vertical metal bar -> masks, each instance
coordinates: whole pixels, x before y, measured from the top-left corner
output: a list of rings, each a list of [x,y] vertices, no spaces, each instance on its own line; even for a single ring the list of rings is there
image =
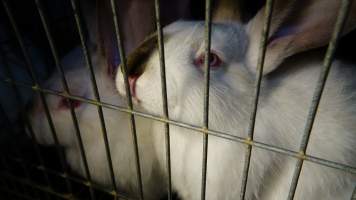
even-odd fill
[[[351,0],[342,0],[341,5],[333,33],[324,59],[323,66],[316,87],[311,104],[309,110],[305,127],[300,146],[299,151],[300,157],[297,162],[295,168],[293,175],[289,192],[287,200],[291,200],[294,199],[295,193],[302,168],[304,161],[305,152],[306,152],[309,139],[313,126],[313,125],[317,112],[320,101],[326,82],[332,63],[338,42],[349,12],[350,10]]]
[[[19,30],[16,22],[14,19],[12,12],[10,8],[5,0],[3,0],[3,2],[6,12],[8,16],[18,42],[20,46],[21,50],[26,62],[26,66],[32,81],[35,87],[40,87],[38,81],[34,72],[34,69],[33,64],[29,55],[28,49],[26,47],[24,43],[23,38]],[[43,105],[48,123],[51,131],[52,136],[54,140],[58,155],[60,159],[61,166],[64,172],[64,176],[67,176],[68,172],[68,166],[66,165],[64,153],[60,150],[59,140],[58,139],[55,127],[51,116],[48,105],[43,92],[40,91],[39,93],[41,101]],[[66,186],[70,196],[72,193],[72,187],[70,181],[67,179],[65,179],[66,183]]]
[[[84,55],[86,61],[87,67],[90,73],[90,76],[92,85],[92,89],[94,94],[95,100],[99,102],[101,101],[96,81],[94,69],[92,64],[90,52],[86,43],[86,39],[83,32],[79,9],[77,8],[78,2],[77,0],[71,0],[72,7],[74,14],[76,22],[78,33],[80,37],[81,44]],[[97,109],[100,121],[101,128],[105,145],[106,157],[107,157],[109,172],[110,172],[111,182],[113,189],[113,193],[117,194],[116,182],[114,172],[111,155],[110,148],[108,140],[106,125],[105,121],[102,107],[99,105],[97,105]],[[115,197],[117,197],[116,194]]]
[[[205,84],[204,91],[204,101],[203,126],[203,130],[208,130],[209,120],[209,103],[210,69],[210,58],[211,36],[211,30],[212,26],[211,19],[211,0],[206,0],[205,3],[205,29],[204,33],[205,51],[205,58],[204,62],[205,66],[204,67],[205,71],[204,76],[204,86]],[[202,171],[201,194],[201,200],[205,200],[206,194],[206,190],[207,168],[208,145],[208,132],[204,132],[203,139],[203,148],[202,167]]]
[[[164,39],[163,36],[161,23],[160,18],[160,0],[155,0],[155,4],[156,24],[157,32],[158,44],[160,63],[160,70],[162,90],[163,113],[163,115],[165,119],[169,119],[168,104],[167,95],[167,91],[166,84],[167,86],[166,78],[165,63],[164,42],[163,44]],[[170,146],[170,132],[169,125],[166,121],[165,124],[165,134],[166,156],[166,163],[168,178],[168,194],[169,200],[172,200],[172,192],[171,171],[171,167]]]
[[[124,78],[124,82],[126,93],[127,100],[128,104],[128,109],[133,112],[133,106],[131,96],[128,79],[127,72],[127,68],[125,54],[122,41],[121,39],[121,35],[119,27],[117,13],[116,9],[117,9],[115,0],[110,0],[111,2],[111,7],[113,18],[117,43],[120,56],[122,70]],[[137,182],[138,182],[139,190],[139,194],[141,199],[144,199],[143,188],[141,170],[139,155],[138,149],[137,138],[135,120],[134,114],[130,113],[130,124],[131,130],[133,137],[133,141],[136,160]]]
[[[61,64],[58,57],[57,49],[56,47],[50,31],[48,23],[41,3],[40,0],[35,0],[36,5],[47,37],[55,63],[56,68],[60,72],[62,84],[64,88],[65,93],[70,95],[70,92],[67,80],[66,81],[65,73]],[[95,196],[94,191],[92,185],[92,181],[90,172],[85,152],[84,146],[81,135],[77,117],[73,106],[72,101],[71,101],[67,98],[67,102],[70,106],[70,112],[73,122],[77,139],[79,144],[82,161],[84,165],[85,173],[88,182],[87,183],[90,193],[90,198],[95,200]]]
[[[246,141],[247,147],[244,158],[245,160],[244,164],[242,181],[241,188],[240,199],[243,200],[245,199],[246,188],[247,184],[251,158],[252,145],[249,144],[253,139],[257,110],[259,98],[261,84],[263,71],[263,67],[265,58],[267,42],[270,26],[272,15],[274,0],[267,0],[266,4],[265,13],[265,18],[260,45],[260,49],[257,66],[257,74],[254,90],[254,96],[249,124],[248,127],[248,135]]]

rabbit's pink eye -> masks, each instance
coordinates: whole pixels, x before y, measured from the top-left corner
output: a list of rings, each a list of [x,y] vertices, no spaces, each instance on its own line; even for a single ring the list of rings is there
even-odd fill
[[[76,108],[80,106],[82,102],[77,100],[69,99],[68,100],[65,98],[61,98],[61,100],[60,100],[58,108],[61,109],[70,109],[71,104],[70,106],[71,103],[74,109],[75,108]]]
[[[213,70],[218,68],[221,67],[222,63],[222,61],[219,57],[218,55],[213,52],[211,52],[209,56],[210,61],[209,64],[210,64],[210,68],[213,69]],[[200,55],[198,58],[197,58],[194,60],[194,64],[199,67],[204,67],[205,58],[205,54]]]

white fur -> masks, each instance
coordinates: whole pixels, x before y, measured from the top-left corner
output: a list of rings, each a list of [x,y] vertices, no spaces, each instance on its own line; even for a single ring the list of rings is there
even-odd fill
[[[322,56],[309,53],[302,56],[288,60],[274,73],[264,76],[262,85],[255,129],[255,140],[261,142],[295,150],[298,149],[312,96],[322,64]],[[246,53],[249,48],[249,38],[244,26],[237,24],[213,24],[211,50],[223,59],[223,67],[211,72],[210,91],[209,128],[245,138],[250,114],[255,75],[246,61]],[[321,101],[306,154],[353,166],[356,166],[356,132],[355,84],[352,80],[356,73],[351,66],[335,60]],[[204,74],[203,69],[193,65],[194,58],[204,53],[204,22],[185,22],[181,21],[172,24],[165,29],[166,70],[169,114],[172,119],[199,126],[203,126],[203,104]],[[242,144],[209,135],[206,200],[225,200],[238,198],[240,193],[242,172],[246,147]],[[194,131],[171,125],[170,127],[172,174],[173,187],[186,200],[195,200],[200,199],[203,140],[202,135]],[[287,197],[295,162],[294,158],[253,147],[246,199],[281,200]],[[305,161],[298,186],[295,200],[316,199],[330,200],[350,198],[356,177],[351,174]],[[147,59],[145,71],[136,81],[136,95],[139,100],[138,106],[153,114],[161,115],[162,105],[159,60],[158,52],[156,48]],[[155,122],[152,127],[155,144],[161,167],[166,168],[163,123]],[[116,82],[119,93],[125,94],[122,73],[118,72]]]
[[[119,190],[130,193],[132,195],[137,195],[138,189],[136,175],[136,167],[133,140],[130,129],[129,119],[129,115],[109,108],[103,108],[106,127],[115,177]],[[91,176],[94,182],[111,187],[111,182],[108,164],[100,122],[97,107],[93,105],[82,103],[75,111],[77,117]],[[51,95],[46,95],[46,100],[48,104],[60,144],[64,147],[66,158],[71,168],[76,172],[85,177],[85,172],[75,131],[71,115],[69,109],[58,109],[58,104],[62,97]],[[165,183],[161,179],[161,175],[155,167],[157,162],[154,155],[151,137],[147,133],[151,125],[149,121],[135,116],[136,123],[144,190],[146,199],[153,199],[162,194],[165,189]],[[81,48],[78,47],[72,51],[62,60],[62,64],[71,69],[65,73],[69,85],[71,94],[91,99],[95,99],[93,92],[88,69],[86,67]],[[114,81],[109,77],[105,69],[106,64],[94,54],[93,63],[100,96],[102,102],[108,103],[114,105],[126,106],[125,99],[119,96],[114,86]],[[31,120],[38,141],[42,144],[49,145],[53,145],[54,141],[47,120],[42,103],[38,96],[34,108],[31,113]],[[47,89],[59,91],[63,91],[59,74],[55,74],[46,84]]]

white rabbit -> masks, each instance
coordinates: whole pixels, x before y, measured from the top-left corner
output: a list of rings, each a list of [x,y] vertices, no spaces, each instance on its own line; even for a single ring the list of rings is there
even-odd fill
[[[300,55],[295,54],[328,44],[339,7],[339,1],[329,1],[316,0],[294,5],[286,1],[275,1],[275,10],[273,15],[264,68],[264,72],[255,129],[255,140],[261,142],[297,151],[301,140],[309,107],[321,68],[324,54],[314,50]],[[254,86],[260,38],[264,19],[264,9],[245,25],[238,23],[212,24],[210,67],[211,65],[210,94],[209,129],[222,131],[236,136],[245,137],[251,110],[252,94]],[[203,125],[204,51],[204,23],[178,21],[165,28],[165,53],[169,115],[172,119],[199,126]],[[356,115],[355,67],[337,59],[333,64],[319,107],[306,154],[356,167],[356,127],[355,123]],[[209,135],[206,200],[237,199],[240,194],[242,172],[245,152],[245,145]],[[184,200],[200,200],[203,141],[202,134],[184,128],[170,125],[171,153],[173,187]],[[246,199],[282,200],[287,198],[296,159],[257,148],[253,148],[246,195]],[[162,115],[160,67],[155,37],[151,37],[127,58],[131,91],[136,107],[157,115]],[[295,199],[319,199],[330,200],[350,198],[356,179],[356,175],[305,161],[298,184]],[[165,160],[164,137],[162,123],[157,122],[153,124],[153,134],[156,149],[162,168],[166,167]],[[350,31],[355,25],[355,3],[353,6],[345,32]],[[120,71],[116,78],[118,92],[124,95],[123,76]]]
[[[129,115],[115,110],[103,107],[105,123],[107,131],[115,177],[119,191],[127,192],[133,195],[138,192],[138,188],[136,178],[135,157],[132,137],[129,124]],[[73,103],[77,117],[92,180],[97,183],[111,187],[111,182],[101,126],[96,106],[73,100]],[[54,124],[60,145],[64,147],[66,159],[72,169],[76,172],[85,177],[85,172],[79,148],[71,115],[70,114],[69,106],[64,97],[53,95],[46,95],[46,98]],[[150,128],[151,123],[143,118],[135,117],[137,130],[140,157],[144,190],[144,194],[147,199],[154,199],[165,191],[164,181],[160,180],[161,176],[155,167],[156,160],[151,138],[147,132]],[[62,61],[62,65],[72,69],[65,72],[71,94],[91,99],[95,99],[88,70],[82,54],[82,50],[78,47],[70,52]],[[126,102],[124,98],[120,97],[115,89],[114,81],[108,72],[105,60],[101,58],[99,59],[97,54],[93,54],[93,62],[98,88],[102,102],[108,103],[114,105],[126,106]],[[41,102],[38,96],[31,114],[31,120],[38,142],[45,145],[53,145],[54,141],[49,126],[42,102]],[[47,82],[45,88],[56,91],[63,91],[59,74],[54,74],[51,79]]]

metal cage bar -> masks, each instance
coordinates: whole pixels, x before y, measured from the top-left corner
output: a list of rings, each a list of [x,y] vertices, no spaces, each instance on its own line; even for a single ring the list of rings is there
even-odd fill
[[[44,165],[44,160],[41,153],[32,127],[30,121],[28,117],[24,112],[24,108],[25,106],[24,101],[21,95],[17,86],[16,85],[12,85],[13,90],[16,98],[16,102],[20,109],[20,115],[21,119],[23,119],[26,126],[27,126],[29,134],[35,140],[32,140],[32,144],[34,148],[36,156],[38,159],[41,165]],[[3,57],[2,61],[4,68],[5,73],[7,77],[11,80],[14,80],[14,77],[4,55],[4,54],[1,49],[0,52],[0,56]],[[43,173],[45,181],[48,186],[48,187],[52,188],[52,184],[47,173]],[[27,168],[23,166],[20,166],[23,168],[26,178],[30,180],[31,176]],[[22,152],[15,148],[15,151],[18,156],[25,157],[22,153]],[[3,2],[6,10],[8,8],[6,3],[4,0]],[[46,196],[47,199],[50,198]],[[2,110],[3,108],[1,104]],[[8,119],[6,115],[5,117]],[[11,122],[10,119],[9,122]]]
[[[255,84],[254,91],[254,97],[251,112],[250,120],[248,126],[248,132],[247,141],[253,141],[255,125],[256,118],[259,98],[263,72],[263,67],[266,53],[268,36],[271,22],[274,2],[274,0],[267,0],[266,4],[265,13],[265,19],[261,35],[262,35],[260,43],[259,51],[259,55],[257,63],[257,71]],[[252,150],[252,145],[248,145],[246,150],[244,160],[245,158],[244,164],[242,180],[240,198],[242,200],[244,200],[246,191],[247,184],[250,165]]]
[[[338,42],[340,36],[348,15],[351,5],[351,0],[342,0],[341,5],[335,26],[324,60],[323,67],[320,74],[312,100],[306,122],[299,149],[300,158],[297,160],[294,171],[288,196],[288,200],[294,199],[295,194],[301,172],[304,161],[304,156],[306,152],[314,121],[317,114],[318,108],[327,79],[332,63]]]
[[[121,34],[118,22],[117,13],[116,9],[117,9],[116,3],[115,0],[110,0],[111,4],[112,15],[114,23],[116,40],[117,40],[117,45],[118,51],[120,55],[121,65],[121,69],[123,73],[124,79],[125,91],[126,89],[127,106],[129,110],[133,111],[133,106],[131,96],[128,79],[127,72],[127,68],[125,54],[122,41]],[[134,149],[136,162],[137,180],[138,184],[140,199],[144,199],[143,187],[141,170],[139,154],[137,140],[136,128],[134,115],[130,112],[130,125],[131,131],[133,138]]]
[[[44,187],[40,186],[33,182],[26,179],[23,179],[12,175],[8,173],[0,173],[0,177],[1,177],[4,179],[6,179],[17,182],[21,184],[43,192],[45,192],[45,194],[50,194],[60,198],[65,199],[72,200],[73,198],[72,196],[68,195],[64,195],[53,190],[53,189],[46,187]]]
[[[41,3],[40,0],[35,0],[36,6],[41,19],[42,24],[46,34],[50,47],[55,63],[56,68],[60,72],[62,84],[64,88],[65,93],[71,94],[70,93],[70,92],[67,80],[66,81],[65,73],[61,64],[60,63],[58,56],[57,49],[53,40],[45,14]],[[75,130],[76,136],[79,144],[83,165],[84,163],[85,174],[88,181],[87,185],[88,185],[90,193],[90,197],[91,199],[95,199],[95,195],[91,185],[92,179],[91,181],[91,176],[87,160],[83,143],[78,122],[74,108],[72,103],[73,102],[68,99],[66,99],[68,104],[70,105],[70,112]]]
[[[165,119],[169,119],[168,103],[167,96],[167,86],[166,88],[167,83],[166,79],[165,62],[164,43],[163,45],[164,38],[163,37],[161,22],[160,17],[160,0],[155,0],[155,7],[156,25],[157,33],[158,45],[160,64],[160,69],[161,81],[162,89],[161,87],[162,92],[163,112],[163,116]],[[164,124],[165,132],[166,157],[166,165],[168,177],[168,196],[169,200],[172,200],[172,190],[171,171],[171,167],[170,146],[170,132],[169,123],[165,122]]]
[[[158,44],[160,59],[162,88],[163,108],[164,117],[161,117],[136,111],[133,110],[130,91],[128,87],[128,81],[125,56],[122,45],[119,27],[117,21],[115,0],[111,0],[111,5],[113,14],[115,29],[125,82],[126,92],[129,106],[125,108],[101,102],[97,87],[89,52],[87,48],[81,26],[81,21],[76,7],[75,0],[71,0],[80,39],[87,64],[91,74],[91,79],[94,93],[96,93],[95,100],[88,99],[71,95],[64,76],[63,70],[59,63],[54,44],[49,32],[48,25],[39,5],[39,0],[36,0],[36,4],[40,13],[42,22],[44,26],[58,70],[62,73],[62,80],[66,91],[62,93],[55,91],[40,88],[36,82],[31,86],[22,83],[18,83],[11,79],[1,80],[6,83],[9,83],[15,87],[19,86],[28,87],[42,95],[47,94],[65,97],[69,100],[77,100],[97,106],[103,133],[109,165],[111,161],[110,149],[108,144],[102,107],[116,110],[130,114],[130,123],[135,151],[137,172],[137,176],[141,199],[144,199],[141,172],[135,124],[135,115],[158,121],[165,123],[167,168],[169,184],[169,197],[171,200],[171,177],[170,156],[169,125],[174,125],[193,130],[203,134],[203,149],[202,182],[201,199],[205,199],[207,165],[208,135],[211,135],[245,144],[247,145],[241,189],[241,194],[240,198],[244,199],[248,177],[252,147],[260,148],[298,158],[291,185],[288,199],[293,199],[297,186],[300,173],[303,165],[303,161],[307,160],[318,164],[356,174],[356,167],[346,165],[307,155],[306,154],[307,145],[322,93],[332,62],[338,39],[350,7],[350,0],[343,0],[342,4],[333,35],[329,45],[327,53],[324,60],[324,67],[321,73],[309,112],[299,152],[294,151],[259,142],[253,140],[254,126],[256,117],[257,109],[266,45],[266,40],[268,33],[273,4],[273,0],[268,0],[266,5],[266,19],[263,31],[258,62],[258,71],[255,90],[255,97],[253,103],[247,138],[235,136],[219,131],[209,130],[208,124],[209,114],[209,66],[211,22],[210,0],[206,0],[205,41],[205,73],[204,108],[204,126],[200,127],[180,122],[169,119],[168,108],[165,69],[164,50],[162,28],[160,24],[160,15],[159,0],[155,0],[156,22],[158,33]],[[74,126],[76,127],[79,143],[81,143],[79,127],[77,123],[74,110],[71,108]],[[77,181],[85,185],[88,185],[91,191],[96,186],[90,182],[90,171],[86,165],[89,183],[85,181]],[[55,171],[52,172],[66,179],[76,179],[65,174],[58,173]],[[116,187],[112,165],[110,165],[112,184]],[[36,167],[47,173],[51,172],[42,165]],[[81,145],[81,152],[86,163],[84,147]],[[41,188],[42,191],[53,190]],[[20,182],[30,183],[31,182],[21,180]],[[115,191],[113,195],[118,196]]]
[[[8,159],[21,164],[28,167],[41,171],[44,171],[51,175],[64,179],[67,179],[79,184],[83,185],[87,185],[87,181],[84,180],[78,177],[73,176],[69,175],[64,175],[55,170],[38,165],[29,163],[26,163],[23,159],[19,158],[13,158],[9,157]],[[113,192],[113,190],[109,190],[95,183],[92,183],[93,188],[94,188],[99,191],[103,192],[117,198],[122,199],[128,200],[129,198],[127,194]],[[65,196],[69,196],[71,195],[67,195]]]
[[[39,160],[41,166],[45,165],[44,164],[44,161],[38,145],[36,142],[36,141],[33,129],[30,123],[28,118],[25,114],[21,113],[22,116],[20,117],[24,118],[25,122],[26,127],[27,126],[30,136],[35,139],[31,141],[33,141],[32,144],[34,148],[36,156]],[[13,89],[15,93],[18,105],[21,107],[23,107],[23,101],[16,85],[13,85]],[[30,180],[32,179],[29,170],[23,165],[21,165],[22,170],[23,169],[26,179]],[[47,173],[45,172],[43,173],[45,180],[45,181],[49,188],[53,188],[52,185],[52,184]],[[21,151],[20,152],[17,148],[13,148],[15,149],[15,154],[18,154],[16,155],[23,158],[25,157]],[[49,197],[47,197],[45,198],[49,199]],[[8,75],[12,77],[10,74]],[[23,110],[22,108],[19,110]],[[1,105],[0,105],[1,107],[3,106]]]
[[[11,10],[9,6],[6,1],[7,0],[3,0],[3,4],[13,29],[16,36],[17,42],[19,43],[21,50],[26,62],[26,67],[28,71],[31,78],[32,82],[35,86],[36,87],[40,87],[38,81],[34,72],[33,64],[29,55],[28,49],[26,47],[24,43],[23,38],[18,28],[16,21],[15,21]],[[64,172],[64,174],[68,174],[68,166],[66,165],[64,153],[58,148],[60,147],[58,138],[54,124],[50,113],[48,105],[43,92],[38,92],[40,96],[41,101],[45,111],[46,116],[51,132],[55,145],[57,148],[57,152],[59,156],[60,160],[61,167]],[[70,182],[66,180],[66,186],[69,193],[72,193],[72,187]]]
[[[204,75],[204,96],[203,103],[204,107],[203,116],[203,125],[202,129],[204,130],[208,130],[209,126],[209,97],[210,75],[210,58],[211,36],[211,30],[212,26],[211,19],[211,0],[206,0],[205,3],[205,22],[204,41],[205,45],[204,70],[205,68]],[[202,171],[201,194],[201,200],[205,200],[206,196],[206,190],[207,168],[208,146],[208,136],[207,132],[204,131],[203,138],[203,144],[202,167]]]
[[[0,112],[3,116],[5,118],[5,122],[10,125],[12,125],[12,123],[8,117],[4,109],[3,108],[2,104],[0,104]],[[22,169],[24,173],[24,177],[29,180],[31,180],[31,177],[28,169],[25,165],[21,163],[20,166]],[[6,171],[10,169],[10,167],[8,164],[7,160],[5,159],[5,155],[1,155],[1,165],[5,168],[4,170]],[[15,154],[18,154],[14,156],[17,156],[24,157],[21,152],[16,147],[15,149]],[[16,186],[14,186],[15,190],[19,192],[21,190]],[[14,133],[13,128],[12,130],[11,128],[10,133]],[[10,188],[8,181],[6,185]],[[38,196],[38,194],[36,193],[33,195]]]
[[[70,99],[75,100],[94,105],[100,105],[103,107],[116,110],[127,113],[150,119],[157,121],[170,123],[169,124],[196,131],[198,135],[198,133],[206,133],[213,136],[236,142],[253,146],[262,149],[274,152],[293,157],[297,158],[301,158],[301,156],[299,152],[260,142],[252,140],[249,140],[246,138],[233,135],[223,132],[209,129],[205,130],[198,126],[169,119],[169,120],[163,118],[159,116],[128,109],[123,107],[106,103],[93,101],[93,100],[77,96],[70,95],[56,91],[38,88],[29,86],[26,84],[16,82],[12,82],[12,81],[8,79],[6,80],[0,80],[1,81],[10,84],[15,84],[22,87],[32,88],[34,90],[40,90],[45,93],[58,96],[65,97]],[[312,156],[305,154],[302,158],[305,160],[318,164],[332,168],[344,171],[351,174],[356,174],[356,166],[351,166]]]
[[[78,1],[76,0],[71,0],[72,10],[73,8],[74,15],[81,44],[88,70],[90,73],[90,78],[92,85],[92,89],[94,94],[95,100],[99,102],[101,101],[95,76],[94,70],[91,59],[91,56],[86,43],[86,39],[83,32],[82,24],[79,11],[77,7],[78,5]],[[110,173],[111,182],[113,189],[113,193],[117,193],[116,183],[113,166],[112,162],[112,158],[108,139],[106,125],[104,117],[103,108],[99,105],[98,104],[97,109],[98,113],[104,142],[105,146],[105,150],[107,158],[109,171]]]

